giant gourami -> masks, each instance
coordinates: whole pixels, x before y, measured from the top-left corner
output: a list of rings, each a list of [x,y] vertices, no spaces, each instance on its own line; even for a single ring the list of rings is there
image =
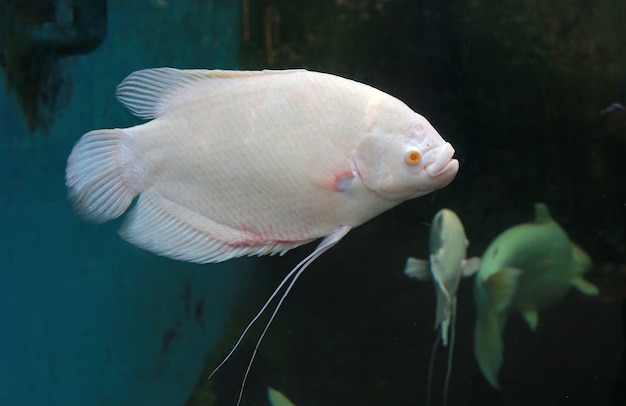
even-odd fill
[[[265,71],[182,70],[157,67],[132,73],[117,88],[117,98],[137,116],[151,121],[130,128],[94,130],[84,135],[75,145],[68,159],[66,171],[66,185],[77,212],[87,219],[102,223],[122,215],[138,196],[120,231],[121,236],[132,243],[156,254],[179,260],[200,263],[218,262],[246,255],[280,254],[321,237],[323,241],[287,275],[251,324],[289,280],[268,325],[298,277],[310,263],[338,242],[351,229],[406,200],[422,196],[450,183],[459,169],[453,147],[443,139],[428,121],[394,97],[367,85],[333,75],[303,70]]]
[[[444,387],[444,395],[443,404],[447,404],[447,394],[451,373],[455,334],[455,325],[457,302],[457,292],[462,276],[469,276],[476,272],[481,260],[477,257],[465,258],[469,242],[466,236],[464,226],[456,213],[449,209],[442,209],[436,213],[431,224],[429,239],[430,256],[428,261],[409,257],[407,260],[404,273],[408,276],[422,281],[433,280],[437,299],[435,321],[435,326],[440,328],[440,332],[433,345],[429,364],[426,405],[430,405],[431,397],[431,388],[435,354],[440,341],[447,347],[450,332],[450,344],[448,354],[448,362]]]
[[[538,310],[556,304],[572,286],[586,295],[598,295],[598,288],[582,278],[591,267],[592,263],[590,258],[579,246],[572,242],[558,223],[553,220],[546,205],[538,202],[535,206],[535,221],[521,224],[505,230],[487,247],[475,279],[474,293],[477,310],[477,317],[474,335],[474,352],[480,369],[487,380],[493,387],[499,388],[498,373],[503,362],[503,344],[501,335],[509,314],[516,312],[521,313],[531,329],[535,331],[538,321]]]

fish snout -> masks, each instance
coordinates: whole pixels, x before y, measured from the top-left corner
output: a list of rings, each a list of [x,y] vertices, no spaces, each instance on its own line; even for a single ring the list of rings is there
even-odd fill
[[[440,148],[432,149],[428,155],[430,162],[427,162],[424,169],[429,177],[434,178],[439,178],[452,180],[458,171],[459,165],[459,161],[453,158],[455,151],[450,143],[446,142]]]

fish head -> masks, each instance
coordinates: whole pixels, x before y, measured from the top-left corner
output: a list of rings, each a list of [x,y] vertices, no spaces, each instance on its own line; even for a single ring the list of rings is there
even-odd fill
[[[463,272],[466,256],[466,251],[469,244],[465,234],[464,228],[458,216],[453,210],[443,208],[434,217],[431,226],[429,242],[431,265],[434,277],[450,294],[455,295]]]
[[[421,196],[448,185],[458,172],[459,164],[453,157],[455,151],[451,144],[445,141],[426,119],[413,112],[408,125],[383,128],[375,126],[359,140],[353,155],[356,168],[364,186],[383,198],[391,200],[405,200]]]
[[[433,218],[431,225],[429,245],[430,246],[431,254],[436,252],[444,246],[444,242],[448,246],[452,246],[455,251],[462,251],[464,255],[466,249],[469,244],[467,240],[462,222],[456,213],[449,209],[445,208],[438,211]]]

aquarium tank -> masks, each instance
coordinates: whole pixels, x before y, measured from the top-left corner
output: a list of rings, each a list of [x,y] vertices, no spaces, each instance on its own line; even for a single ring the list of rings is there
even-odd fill
[[[626,150],[626,5],[625,1],[404,0],[42,0],[31,2],[1,0],[0,29],[0,350],[0,406],[149,405],[159,406],[276,405],[626,405],[626,185],[623,162]],[[135,100],[139,118],[116,99],[116,88],[131,72],[160,67],[233,71],[304,69],[362,82],[396,98],[425,118],[453,148],[460,167],[453,182],[376,215],[310,263],[294,284],[288,287],[290,271],[317,248],[318,240],[276,255],[227,256],[229,247],[201,262],[183,249],[155,251],[154,244],[175,228],[156,217],[160,233],[149,235],[139,247],[126,241],[123,215],[111,221],[89,221],[78,206],[102,203],[71,191],[86,178],[72,178],[68,158],[80,137],[92,130],[130,128],[160,116],[145,106],[156,82],[140,80],[132,86],[147,98]],[[221,136],[226,144],[236,142],[229,130],[254,115],[283,82],[278,79],[244,109],[234,112]],[[353,117],[312,92],[294,102],[351,121]],[[442,247],[470,260],[447,270],[464,273],[449,288],[434,263],[452,258]],[[333,181],[334,193],[342,193],[365,175],[353,167]],[[463,239],[433,217],[445,208],[462,220]],[[434,279],[435,286],[405,276],[408,257],[423,259],[424,279]],[[336,152],[331,146],[303,163],[328,167]],[[294,137],[327,118],[323,115],[309,122],[289,121]],[[223,72],[213,76],[252,78],[280,74]],[[209,103],[221,94],[206,86],[199,101]],[[268,128],[288,128],[270,111]],[[493,341],[486,345],[481,323],[487,319]],[[267,179],[270,165],[254,168],[260,179]],[[450,328],[443,343],[439,338],[442,318]],[[440,308],[440,303],[454,303],[454,318]],[[271,194],[277,203],[294,190]],[[256,212],[262,217],[273,209],[259,204]],[[245,179],[229,178],[235,191]],[[104,197],[118,189],[100,185]],[[313,175],[313,187],[324,187],[324,181]],[[242,254],[270,253],[241,249]],[[279,187],[289,177],[273,179]]]

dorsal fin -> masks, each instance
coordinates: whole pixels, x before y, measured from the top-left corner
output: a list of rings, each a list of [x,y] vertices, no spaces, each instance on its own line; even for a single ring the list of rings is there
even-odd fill
[[[517,289],[519,276],[523,273],[520,269],[505,266],[485,280],[485,289],[488,293],[490,302],[489,305],[492,310],[497,314],[501,314],[510,304]]]
[[[116,92],[117,99],[134,114],[140,118],[149,119],[156,118],[164,112],[168,105],[172,95],[182,89],[204,80],[213,79],[243,78],[271,74],[279,74],[301,72],[305,70],[275,70],[253,71],[211,70],[182,70],[166,67],[140,70],[129,74],[118,86]]]
[[[543,203],[536,203],[535,206],[535,222],[538,223],[546,223],[552,221],[552,218],[549,211],[548,207]]]

